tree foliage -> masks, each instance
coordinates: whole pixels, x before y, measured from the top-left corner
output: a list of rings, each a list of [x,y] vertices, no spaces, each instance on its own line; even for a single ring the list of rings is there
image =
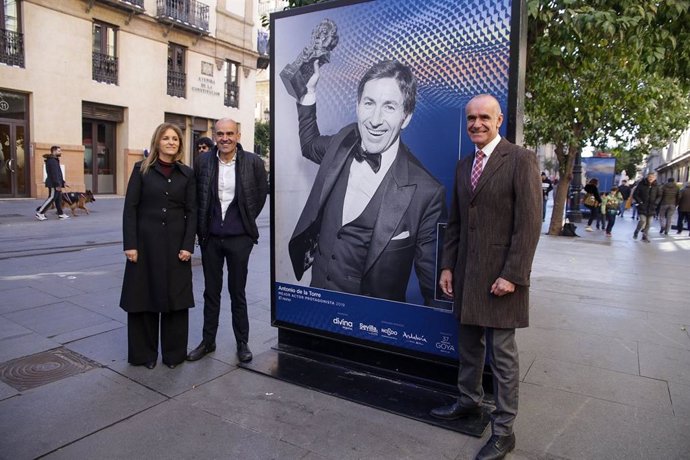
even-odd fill
[[[669,0],[662,2],[647,0],[528,0],[528,45],[526,86],[527,90],[525,132],[529,145],[553,143],[556,147],[561,182],[555,199],[549,234],[559,234],[575,156],[587,144],[603,149],[612,142],[622,147],[618,153],[626,151],[636,156],[649,148],[662,146],[687,127],[690,110],[690,62],[687,43],[690,0]]]
[[[254,142],[255,146],[255,150],[263,157],[267,157],[270,153],[270,126],[268,122],[262,121],[255,121]]]

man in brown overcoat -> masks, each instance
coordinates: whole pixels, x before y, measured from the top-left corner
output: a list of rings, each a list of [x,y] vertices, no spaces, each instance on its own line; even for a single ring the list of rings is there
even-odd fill
[[[475,146],[475,154],[461,159],[457,165],[449,220],[445,236],[440,286],[444,293],[454,299],[454,312],[459,321],[459,367],[458,386],[461,394],[454,405],[432,409],[432,416],[444,419],[454,419],[479,414],[483,397],[482,374],[487,353],[492,372],[496,406],[492,414],[492,436],[478,454],[477,459],[501,459],[515,447],[513,423],[517,413],[519,375],[515,328],[528,326],[530,271],[541,228],[542,195],[537,159],[535,153],[508,142],[498,134],[503,118],[498,100],[489,95],[481,95],[473,98],[466,106],[467,131]]]

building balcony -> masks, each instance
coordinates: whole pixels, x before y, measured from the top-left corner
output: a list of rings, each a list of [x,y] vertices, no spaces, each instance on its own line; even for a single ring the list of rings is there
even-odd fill
[[[176,26],[196,33],[205,34],[209,34],[209,6],[194,0],[157,0],[157,14],[156,18],[160,23],[168,24],[171,28]]]
[[[95,81],[117,85],[118,81],[118,58],[104,54],[93,52],[92,55],[92,79]]]
[[[11,66],[24,67],[24,49],[23,34],[3,29],[0,29],[0,62]]]
[[[94,2],[108,5],[130,12],[135,12],[142,13],[145,11],[144,4],[144,0],[89,0],[90,5],[94,3]]]
[[[186,73],[182,72],[176,72],[168,69],[167,76],[167,94],[171,96],[179,97],[184,98],[186,91]]]

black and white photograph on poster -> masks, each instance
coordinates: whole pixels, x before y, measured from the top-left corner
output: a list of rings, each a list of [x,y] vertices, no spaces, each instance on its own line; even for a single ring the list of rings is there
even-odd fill
[[[274,138],[272,161],[274,191],[272,211],[274,292],[276,296],[274,319],[344,334],[358,336],[380,341],[382,329],[395,338],[390,322],[410,341],[429,348],[453,336],[452,304],[437,291],[439,248],[439,224],[445,223],[457,159],[474,151],[464,132],[464,105],[476,94],[493,93],[507,114],[510,60],[511,2],[496,2],[433,0],[424,3],[376,0],[326,3],[300,14],[287,12],[272,16],[272,115]],[[340,331],[342,324],[354,323],[353,330]],[[419,324],[430,325],[426,331],[412,330]]]

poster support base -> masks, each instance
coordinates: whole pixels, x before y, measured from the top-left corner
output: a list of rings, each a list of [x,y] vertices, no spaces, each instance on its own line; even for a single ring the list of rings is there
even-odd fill
[[[335,356],[280,342],[268,351],[255,356],[251,363],[239,364],[242,368],[344,399],[461,433],[480,438],[490,423],[490,413],[493,407],[486,405],[479,416],[450,421],[433,418],[429,413],[432,408],[451,404],[456,400],[457,390],[454,386],[443,382],[427,380],[420,377],[368,365]],[[417,367],[422,363],[425,368],[427,363],[417,360]],[[284,338],[287,331],[280,330]]]

